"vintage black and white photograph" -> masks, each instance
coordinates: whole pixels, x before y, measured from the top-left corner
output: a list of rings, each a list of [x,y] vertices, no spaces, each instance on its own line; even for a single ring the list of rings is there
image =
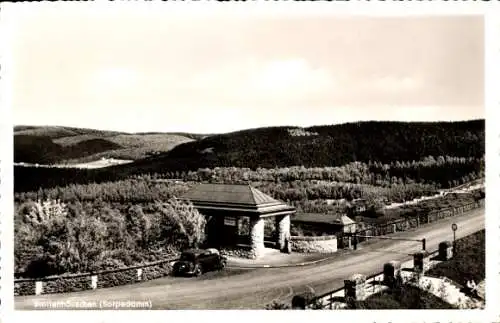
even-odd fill
[[[173,310],[244,309],[265,310],[310,309],[355,311],[361,309],[485,309],[485,119],[484,18],[480,16],[408,16],[172,14],[159,10],[94,10],[90,7],[66,6],[64,10],[26,10],[12,25],[12,85],[14,169],[14,298],[15,310]]]

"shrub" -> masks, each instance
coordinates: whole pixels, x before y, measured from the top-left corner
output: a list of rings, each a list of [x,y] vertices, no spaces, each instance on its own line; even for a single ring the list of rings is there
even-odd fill
[[[189,204],[174,200],[146,205],[134,205],[130,207],[118,206],[107,203],[67,204],[54,200],[43,202],[32,202],[23,204],[18,208],[15,238],[16,272],[21,273],[23,277],[32,277],[37,278],[68,273],[82,273],[110,269],[163,259],[184,248],[197,246],[204,241],[205,218]]]
[[[422,286],[418,287],[406,283],[394,289],[370,296],[366,300],[362,301],[352,302],[350,306],[351,309],[452,309],[456,308],[425,290],[421,290]]]
[[[291,306],[287,304],[278,302],[277,301],[273,301],[271,304],[267,304],[266,306],[266,310],[280,310],[291,309]]]
[[[483,230],[457,240],[456,243],[456,252],[452,259],[438,264],[429,270],[426,275],[437,277],[446,277],[462,285],[465,285],[468,279],[473,279],[476,283],[485,279],[485,230]]]

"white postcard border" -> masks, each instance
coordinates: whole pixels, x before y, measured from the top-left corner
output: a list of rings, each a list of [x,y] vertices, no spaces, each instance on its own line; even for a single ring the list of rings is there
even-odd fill
[[[262,3],[216,3],[205,1],[186,3],[131,2],[127,3],[99,2],[93,3],[36,3],[10,4],[5,6],[7,10],[2,10],[2,57],[0,106],[2,110],[0,120],[1,140],[0,144],[1,150],[1,238],[1,319],[7,321],[20,320],[89,322],[146,321],[170,322],[199,320],[208,321],[216,320],[248,322],[258,320],[284,320],[301,322],[308,320],[391,322],[395,321],[410,322],[479,322],[500,320],[499,277],[499,259],[498,255],[500,202],[497,197],[499,186],[500,163],[499,152],[499,119],[498,105],[500,101],[498,87],[500,83],[500,19],[496,2],[442,1],[402,2],[395,1],[379,2],[356,1],[346,2],[291,2],[285,1]],[[9,15],[16,6],[25,7],[34,10],[39,6],[52,6],[56,9],[68,5],[81,5],[82,9],[93,6],[99,6],[104,10],[118,10],[121,6],[139,10],[168,10],[180,15],[187,10],[196,11],[198,15],[211,10],[227,13],[276,15],[280,14],[293,15],[325,14],[342,15],[352,14],[371,15],[436,15],[485,14],[486,64],[485,72],[486,137],[487,142],[486,157],[486,182],[487,200],[486,204],[487,250],[487,260],[486,309],[482,311],[463,310],[445,311],[438,310],[416,311],[295,311],[159,311],[90,311],[26,312],[13,310],[13,281],[7,278],[13,277],[13,220],[12,193],[13,171],[10,164],[12,160],[12,117],[9,82],[10,73],[9,68],[8,33],[7,25],[16,18]]]

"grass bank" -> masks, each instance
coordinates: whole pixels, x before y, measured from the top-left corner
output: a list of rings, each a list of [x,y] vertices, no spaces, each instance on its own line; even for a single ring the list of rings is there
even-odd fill
[[[462,285],[466,285],[467,279],[472,279],[477,283],[485,279],[485,229],[476,233],[463,238],[456,241],[456,253],[454,257],[448,261],[440,263],[428,271],[426,275],[437,277],[445,276]]]

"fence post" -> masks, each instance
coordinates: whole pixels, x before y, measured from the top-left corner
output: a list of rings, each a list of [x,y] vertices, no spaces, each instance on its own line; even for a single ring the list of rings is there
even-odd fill
[[[35,284],[35,295],[41,295],[43,292],[43,281],[36,281]]]
[[[91,275],[91,288],[93,289],[97,289],[97,275],[93,275],[92,277]]]
[[[397,275],[399,275],[401,268],[401,263],[397,261],[391,261],[389,262],[384,264],[383,268],[383,272],[382,283],[387,286],[392,287],[394,284],[395,279]]]
[[[142,280],[142,268],[138,268],[137,271],[137,280],[140,281]]]
[[[440,260],[445,261],[451,259],[453,256],[453,252],[452,243],[449,241],[444,241],[439,244],[439,256]]]
[[[424,251],[420,252],[418,252],[413,254],[413,262],[414,272],[422,273],[422,275],[425,271],[427,266],[428,260],[426,259],[427,253]]]
[[[352,298],[354,301],[363,300],[365,299],[366,276],[359,274],[354,274],[348,280],[344,280],[344,288],[345,298]]]

